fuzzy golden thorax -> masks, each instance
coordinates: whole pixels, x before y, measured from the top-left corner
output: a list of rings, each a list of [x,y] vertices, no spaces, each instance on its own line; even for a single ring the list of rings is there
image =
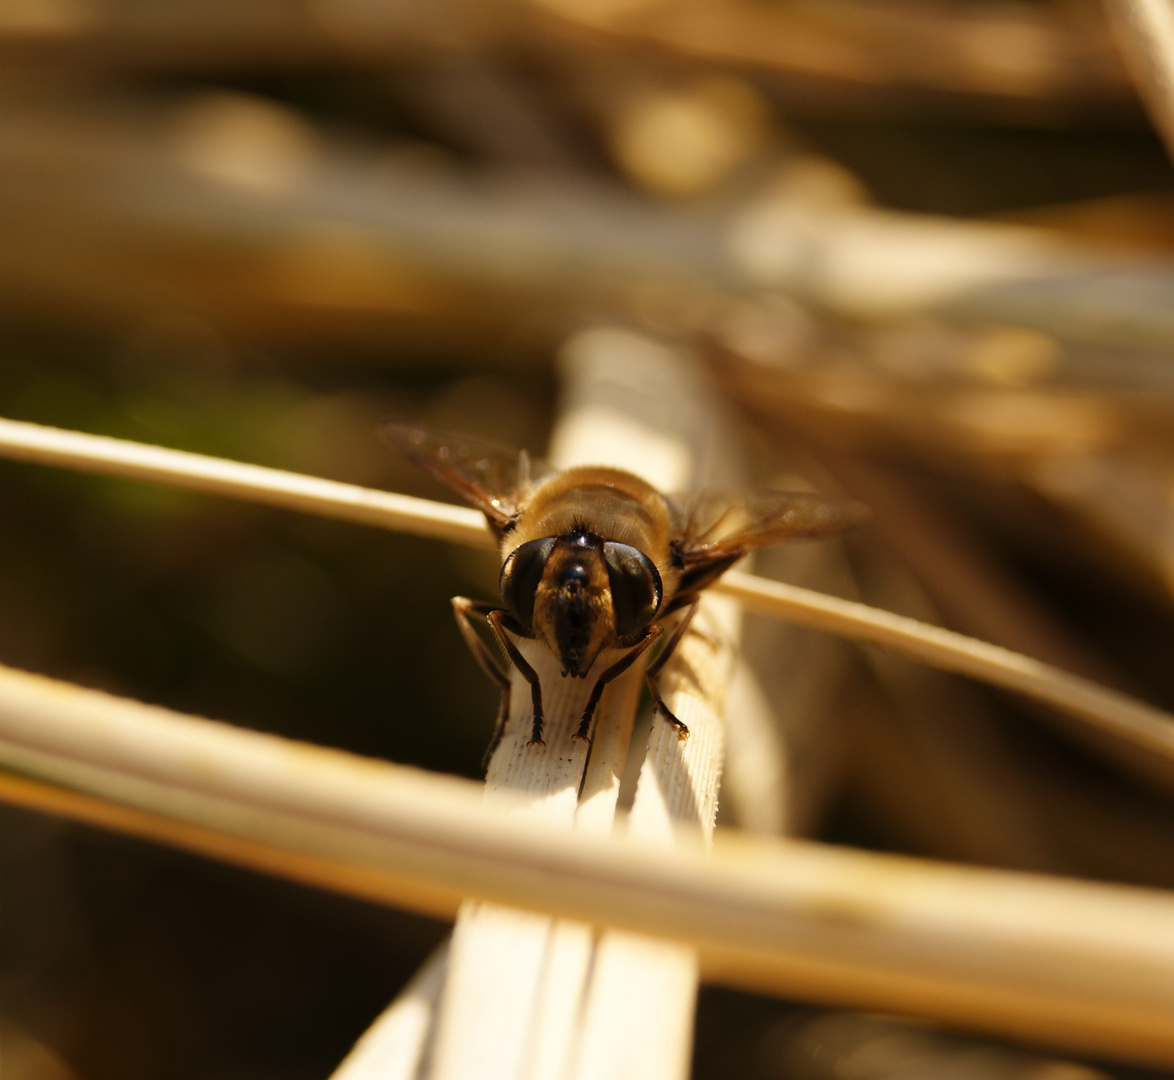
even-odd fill
[[[523,511],[503,539],[502,558],[525,542],[543,537],[567,537],[585,531],[603,539],[617,541],[631,546],[644,553],[654,563],[663,584],[665,604],[674,595],[681,570],[673,562],[670,544],[673,526],[666,498],[645,481],[624,470],[600,466],[583,466],[566,470],[541,482],[527,498]]]

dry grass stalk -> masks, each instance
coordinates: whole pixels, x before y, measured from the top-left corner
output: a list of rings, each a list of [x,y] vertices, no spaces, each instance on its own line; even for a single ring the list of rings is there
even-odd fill
[[[850,601],[732,571],[714,586],[714,591],[733,596],[748,608],[852,639],[882,646],[919,661],[1026,695],[1139,749],[1159,777],[1168,777],[1167,763],[1174,755],[1174,718],[1164,711],[1009,650]],[[481,516],[468,509],[250,465],[14,421],[0,420],[0,453],[17,459],[165,483],[366,524],[395,528],[476,546],[492,543]]]
[[[700,950],[703,974],[718,980],[807,998],[902,1011],[1134,1059],[1174,1063],[1174,952],[1174,897],[1160,892],[934,864],[799,843],[719,837],[711,856],[688,845],[670,849],[621,837],[577,836],[484,804],[474,785],[200,721],[13,671],[0,677],[0,758],[7,766],[100,794],[111,803],[139,804],[243,841],[237,857],[283,849],[294,858],[274,859],[265,867],[368,897],[438,914],[452,913],[464,895],[688,943]],[[166,837],[171,842],[198,841],[208,834]]]
[[[462,908],[454,934],[453,955],[442,1006],[433,1076],[570,1077],[640,1076],[673,1078],[687,1074],[697,970],[690,950],[610,932],[598,939],[586,926],[475,903]],[[573,339],[565,349],[566,411],[553,439],[553,464],[616,464],[639,472],[661,489],[676,490],[686,485],[690,451],[674,418],[701,413],[701,386],[671,353],[632,335],[600,328]],[[628,673],[608,692],[596,721],[599,745],[588,774],[586,745],[571,739],[591,685],[559,678],[557,662],[540,646],[526,653],[543,678],[549,703],[545,752],[529,747],[529,689],[519,675],[513,679],[511,729],[489,766],[486,795],[490,801],[501,792],[527,799],[525,814],[599,834],[611,831],[639,690],[640,669]],[[673,821],[712,831],[721,763],[720,700],[724,682],[710,657],[695,654],[696,634],[689,634],[680,659],[710,673],[690,694],[673,685],[666,699],[695,730],[682,753],[680,738],[666,723],[655,720],[628,828],[634,834],[674,842]],[[626,401],[662,400],[664,425],[637,417]]]
[[[817,956],[799,961],[795,944],[813,930],[782,896],[748,922],[738,912],[766,883],[723,861],[719,878],[705,878],[704,895],[723,894],[701,919],[695,894],[675,892],[653,903],[615,904],[616,868],[625,864],[608,850],[571,888],[550,887],[551,868],[581,855],[566,835],[552,848],[528,836],[520,853],[512,828],[490,840],[472,826],[492,824],[485,807],[460,812],[463,786],[444,782],[441,800],[425,795],[433,783],[409,771],[380,767],[321,750],[291,752],[287,743],[200,722],[176,728],[169,713],[11,673],[2,686],[3,756],[10,766],[205,827],[196,833],[123,820],[120,827],[155,829],[162,839],[216,852],[217,836],[236,835],[238,844],[220,842],[220,857],[259,861],[266,869],[435,912],[447,911],[460,895],[476,895],[646,933],[682,937],[700,946],[706,968],[720,978],[834,1000],[894,1007],[1133,1055],[1167,1059],[1166,1043],[1154,1027],[1169,1031],[1161,996],[1152,998],[1130,941],[1097,939],[1104,927],[1143,926],[1150,944],[1166,935],[1164,899],[1133,900],[1135,893],[1064,883],[1054,895],[1025,884],[1023,922],[1006,938],[1002,928],[977,929],[968,921],[984,914],[983,890],[1005,879],[977,872],[960,887],[968,898],[958,917],[969,940],[980,934],[983,955],[1006,957],[977,981],[966,955],[943,954],[914,980],[908,970],[923,963],[928,945],[917,935],[952,919],[925,897],[938,894],[899,860],[834,863],[844,894],[827,910],[839,910],[869,867],[897,867],[919,904],[930,903],[934,915],[919,914],[912,929],[897,919],[899,947],[881,933],[846,969],[834,958],[838,932],[819,930]],[[911,628],[904,620],[732,575],[726,587],[750,602],[788,609],[824,626],[921,649],[939,662],[971,668],[1008,657],[958,647],[952,635]],[[1004,951],[1021,952],[1023,941],[1050,941],[1051,911],[1070,902],[1078,906],[1054,948],[1089,970],[1120,969],[1121,984],[1138,988],[1105,1004],[1064,966],[1065,991]],[[72,436],[71,464],[97,449],[100,471],[145,468],[141,462],[127,467],[117,442]],[[23,445],[25,456],[53,460],[55,434],[10,424],[4,438]],[[1091,713],[1121,703],[1096,695],[1079,705],[1069,684],[1051,697]],[[1039,688],[1052,680],[1047,670],[1015,657],[1009,669]],[[1159,749],[1167,719],[1144,710],[1142,727]],[[391,848],[373,842],[369,830],[381,821],[398,837]],[[485,535],[477,523],[455,527],[447,518],[444,528],[472,542]],[[256,470],[245,485],[221,477],[217,490],[246,492],[259,481]],[[625,887],[653,865],[645,852],[638,867],[625,866]],[[901,958],[899,979],[889,967],[894,947]],[[313,483],[303,505],[310,506],[323,494]],[[273,855],[277,841],[300,855]],[[1145,963],[1162,967],[1163,958],[1149,951]],[[181,457],[168,459],[168,466],[193,467]]]
[[[1095,32],[1100,28],[1049,7],[1013,9],[990,3],[968,4],[963,10],[949,3],[887,4],[880,7],[866,2],[764,9],[751,3],[727,3],[718,11],[690,0],[654,5],[597,5],[575,0],[539,0],[542,6],[576,22],[632,42],[646,42],[692,59],[712,60],[791,77],[783,86],[822,102],[865,92],[894,104],[935,97],[977,98],[987,96],[1007,102],[1093,99],[1128,100],[1128,87],[1117,59]],[[990,53],[1005,55],[1003,64],[993,62]],[[986,46],[976,50],[976,39]]]
[[[461,1077],[473,1074],[490,1077],[526,1076],[543,1030],[544,1013],[560,1000],[573,1016],[576,996],[562,992],[557,973],[555,922],[552,918],[476,902],[463,905],[454,928],[452,955],[441,1004],[433,1077]],[[555,659],[540,647],[526,650],[543,680],[547,709],[546,748],[530,748],[530,689],[519,674],[513,678],[510,726],[490,765],[486,781],[486,803],[507,797],[517,805],[513,813],[571,830],[588,753],[587,743],[571,739],[591,688],[587,682],[560,678]]]
[[[1164,0],[1105,0],[1105,5],[1137,88],[1148,108],[1155,126],[1165,141],[1168,153],[1174,156],[1174,9]]]
[[[0,279],[58,301],[63,297],[105,310],[142,313],[183,301],[213,315],[218,325],[254,328],[275,340],[328,323],[337,336],[363,316],[387,326],[427,325],[436,339],[497,323],[541,298],[551,326],[568,326],[604,303],[638,310],[652,282],[680,327],[693,329],[701,300],[737,300],[761,290],[778,290],[854,320],[937,314],[972,322],[1027,327],[1098,345],[1167,348],[1174,336],[1165,302],[1173,276],[1168,260],[1110,255],[1047,230],[853,207],[819,207],[789,189],[785,170],[779,190],[756,191],[722,215],[649,203],[589,180],[563,189],[539,174],[511,173],[473,191],[452,173],[368,157],[332,144],[301,116],[240,95],[149,115],[121,113],[104,122],[70,109],[9,114],[0,163],[12,193],[0,207],[0,225],[11,238],[0,250]],[[59,250],[45,247],[46,229],[69,220],[79,239]],[[253,130],[273,128],[277,143],[296,130],[291,153],[270,152]],[[517,223],[506,239],[499,225],[503,219]],[[159,256],[149,260],[128,257],[142,250]],[[214,251],[218,273],[205,272]]]
[[[731,570],[714,589],[740,599],[748,609],[794,619],[810,627],[832,631],[852,639],[885,647],[935,667],[974,678],[1045,703],[1140,751],[1139,761],[1148,761],[1152,774],[1168,782],[1174,757],[1174,719],[1164,711],[1021,654],[938,627],[933,627],[898,615],[779,582],[768,582]]]
[[[630,836],[669,846],[679,842],[681,829],[708,839],[713,833],[725,745],[724,710],[740,629],[740,611],[722,601],[706,596],[687,635],[660,681],[667,705],[689,728],[690,738],[683,743],[669,725],[654,719],[626,827]],[[583,1003],[578,1059],[570,1074],[580,1080],[603,1080],[610,1077],[683,1076],[688,1074],[695,995],[699,976],[697,956],[690,950],[611,929],[598,938]],[[618,390],[628,424],[637,415],[657,415],[665,430],[659,431],[659,465],[650,477],[662,490],[680,490],[696,480],[690,463],[699,459],[731,465],[730,432],[720,432],[720,417],[705,402],[708,384],[679,360],[666,363],[637,344],[638,356],[621,340],[613,361],[611,396]],[[656,371],[644,400],[633,383],[629,365]],[[585,424],[599,419],[602,402],[586,400],[579,406]],[[613,451],[617,465],[626,455]],[[597,396],[607,401],[607,386]]]
[[[428,1067],[429,1034],[434,1027],[436,1006],[447,968],[449,949],[447,942],[437,950],[363,1036],[331,1076],[331,1080],[395,1080],[423,1075]]]
[[[955,619],[968,631],[1069,668],[1095,673],[1098,665],[1041,611],[1023,620],[1023,604],[998,585],[999,570],[947,566],[942,527],[911,536],[908,524],[898,531],[890,523],[906,517],[889,508],[904,485],[878,464],[861,465],[860,456],[898,451],[934,468],[979,478],[1010,493],[1023,484],[1081,523],[1090,539],[1104,547],[1102,557],[1125,566],[1168,594],[1174,589],[1174,552],[1169,529],[1174,452],[1170,442],[1171,370],[1159,355],[1122,355],[1113,365],[1098,365],[1094,355],[1045,336],[1005,330],[966,334],[935,324],[851,336],[844,345],[849,357],[835,355],[835,336],[810,321],[799,327],[820,342],[815,357],[803,358],[778,348],[773,358],[724,355],[724,371],[739,398],[773,429],[801,430],[849,487],[876,511],[876,528],[921,574],[939,570],[937,582],[926,582],[957,618],[959,600],[970,593],[967,618]],[[1017,514],[1018,528],[1030,530],[1031,515]],[[901,367],[894,363],[895,347],[901,349]],[[917,539],[922,553],[910,551]]]
[[[569,0],[541,0],[540,8],[632,41],[648,41],[685,59],[710,59],[731,66],[789,74],[805,93],[853,101],[853,93],[893,94],[895,102],[940,95],[1032,101],[1117,100],[1127,91],[1127,82],[1112,53],[1090,28],[1054,9],[1007,9],[998,3],[972,4],[961,17],[950,4],[887,5],[879,13],[866,3],[809,9],[762,10],[747,3],[726,5],[719,16],[706,6],[682,0],[653,7],[597,6]],[[148,13],[114,4],[95,4],[90,8],[17,9],[0,24],[0,58],[33,73],[67,66],[70,70],[182,71],[214,65],[218,70],[287,68],[291,65],[365,63],[375,56],[383,63],[418,57],[423,47],[442,53],[459,47],[469,59],[500,45],[502,33],[531,52],[564,58],[572,46],[564,32],[553,36],[550,21],[534,19],[522,4],[405,4],[372,10],[353,0],[323,0],[310,9],[291,9],[254,2],[207,0]],[[976,37],[989,48],[1012,54],[997,63],[973,46]],[[599,63],[592,51],[580,50],[579,64]]]
[[[0,454],[18,460],[162,484],[325,516],[458,542],[486,545],[492,543],[481,514],[469,509],[248,464],[112,438],[60,430],[24,422],[0,419]]]
[[[688,727],[691,735],[684,744],[667,724],[654,722],[627,827],[631,835],[671,846],[677,842],[681,825],[710,838],[714,826],[725,739],[724,710],[740,620],[737,608],[714,597],[706,597],[696,618],[697,628],[681,642],[679,658],[662,679],[667,704]],[[598,941],[584,1012],[577,1080],[606,1080],[611,1077],[684,1076],[688,1073],[693,1009],[699,975],[698,958],[691,950],[614,930],[605,932]]]
[[[881,124],[908,123],[895,101],[955,111],[984,96],[1002,99],[996,125],[1030,116],[1070,122],[1090,101],[1118,99],[1122,76],[1081,7],[1011,10],[1005,4],[836,0],[825,11],[766,11],[750,3],[626,5],[588,42],[551,23],[550,13],[601,23],[577,0],[492,3],[485,14],[460,0],[376,12],[364,0],[315,0],[304,12],[208,0],[143,18],[101,0],[0,15],[0,51],[33,77],[15,86],[43,107],[6,116],[7,255],[0,255],[0,278],[35,304],[111,327],[163,307],[198,311],[232,340],[324,339],[323,327],[371,341],[373,326],[394,353],[405,323],[443,349],[523,310],[550,324],[532,332],[551,340],[578,312],[626,309],[650,324],[695,334],[745,298],[790,293],[817,306],[863,318],[926,312],[1020,324],[1091,342],[1171,342],[1168,262],[1109,264],[1087,248],[1039,252],[1006,232],[956,230],[951,222],[839,206],[823,217],[785,196],[732,205],[789,137],[786,93],[839,86],[858,120],[858,98],[878,107]],[[616,763],[628,731],[599,732],[574,822],[582,837],[523,820],[531,811],[483,807],[484,833],[462,816],[466,789],[429,787],[407,774],[378,774],[415,795],[412,816],[358,763],[312,757],[304,776],[250,743],[154,740],[168,717],[120,730],[106,703],[67,690],[0,750],[8,765],[75,787],[51,786],[0,773],[2,795],[333,887],[450,914],[462,896],[533,909],[547,927],[539,1015],[526,1048],[532,1074],[554,1074],[564,1063],[580,1013],[590,1016],[578,1075],[616,1075],[615,1057],[644,1076],[624,1049],[625,998],[603,991],[606,948],[588,990],[585,972],[597,933],[635,952],[630,936],[674,932],[675,944],[643,946],[664,960],[663,979],[690,994],[699,955],[711,976],[847,1003],[910,1009],[996,1029],[1169,1061],[1170,898],[986,873],[952,876],[920,865],[804,846],[748,847],[759,877],[720,842],[713,862],[652,847],[638,861],[610,833]],[[728,174],[699,219],[681,203],[668,213],[591,188],[602,163],[572,156],[560,163],[586,182],[571,201],[530,199],[538,189],[495,165],[530,166],[537,158],[511,142],[484,82],[437,78],[452,54],[506,74],[524,56],[536,116],[570,120],[593,151],[608,143],[599,114],[566,104],[568,70],[581,69],[580,81],[647,65],[649,86],[666,87],[743,67],[772,102],[749,169]],[[1008,394],[1024,424],[972,426],[983,394],[954,394],[954,410],[927,408],[890,370],[878,381],[911,413],[923,445],[936,438],[995,472],[1023,449],[1010,445],[1022,431],[1062,461],[1016,460],[1010,470],[1099,521],[1147,565],[1170,577],[1170,553],[1147,524],[1162,524],[1168,463],[1077,461],[1104,474],[1072,486],[1069,449],[1081,421],[1089,438],[1118,438],[1145,453],[1146,435],[1129,422],[1128,393],[1065,398],[1073,372],[1061,366],[1039,391]],[[909,624],[877,626],[793,592],[786,602],[815,624],[858,634],[971,673],[1003,670],[997,678],[1100,724],[1169,781],[1169,718],[1021,659]],[[361,123],[373,153],[323,136],[331,121],[239,94],[154,110],[159,87],[142,73],[170,69],[169,97],[198,92],[201,72],[272,90],[267,79],[235,78],[256,62],[283,66],[279,82],[317,114],[348,121],[346,105],[321,108],[321,60],[357,62],[352,75],[377,92]],[[432,1070],[425,1041],[438,1001],[438,980],[426,975],[342,1070],[415,1076]],[[1152,0],[1116,0],[1134,13],[1147,52],[1142,84],[1172,142],[1169,44],[1158,44],[1151,16],[1169,11]],[[463,132],[430,116],[371,123],[387,80],[442,84]],[[427,506],[368,504],[357,488],[271,500],[304,511],[322,495],[342,506],[339,517],[430,530]],[[975,771],[992,767],[967,751],[977,725],[962,702],[918,718],[935,735],[949,721],[963,738],[947,750]],[[641,783],[631,818],[654,834],[665,829],[672,785]],[[457,152],[461,164],[407,169],[398,141],[408,131]],[[204,477],[192,486],[265,499],[272,477]],[[679,1070],[685,1031],[657,1021],[656,1067]],[[833,411],[861,393],[811,356]],[[443,527],[449,539],[485,539],[476,517],[456,511]],[[1064,824],[1082,843],[1106,844],[1111,820]],[[1088,676],[1097,672],[1015,640],[994,639]],[[1121,479],[1156,481],[1135,514]],[[903,780],[932,814],[936,805],[906,760]],[[650,982],[618,977],[621,991],[668,999]],[[967,198],[1015,201],[1020,195],[977,183]],[[136,472],[164,479],[195,464],[168,462]],[[259,117],[277,142],[238,138]],[[971,813],[1007,823],[954,785]],[[94,713],[66,732],[50,713]],[[1010,770],[987,794],[1009,803]],[[915,422],[929,413],[953,416],[953,427]],[[12,693],[0,721],[31,703]],[[370,70],[371,60],[405,59],[400,69]],[[651,970],[657,956],[632,958],[628,971]],[[414,113],[401,87],[387,100]],[[932,201],[940,169],[924,169]],[[251,762],[238,776],[226,752]],[[260,806],[248,780],[260,767]]]

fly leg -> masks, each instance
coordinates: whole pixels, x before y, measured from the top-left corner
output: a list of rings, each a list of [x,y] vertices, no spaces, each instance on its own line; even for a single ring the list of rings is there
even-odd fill
[[[639,656],[643,654],[663,633],[663,627],[657,623],[646,628],[645,635],[629,652],[602,673],[596,681],[583,713],[580,724],[573,738],[587,740],[593,716],[605,686],[629,668]]]
[[[503,609],[494,607],[488,611],[487,616],[489,623],[511,662],[527,681],[530,685],[533,709],[532,736],[528,745],[546,745],[541,737],[544,719],[539,678],[532,666],[527,662],[512,640],[508,637],[506,631],[525,637],[526,635],[513,617]]]
[[[482,766],[486,766],[501,740],[509,713],[511,693],[511,681],[507,673],[473,628],[470,618],[474,615],[488,616],[496,606],[457,596],[451,601],[458,627],[467,646],[480,667],[501,688],[501,697],[493,735],[482,759]]]
[[[697,612],[699,600],[695,598],[677,624],[661,652],[652,663],[646,673],[645,677],[654,705],[654,709],[660,712],[675,729],[682,740],[688,737],[688,727],[673,714],[665,704],[657,686],[655,680],[675,651]]]

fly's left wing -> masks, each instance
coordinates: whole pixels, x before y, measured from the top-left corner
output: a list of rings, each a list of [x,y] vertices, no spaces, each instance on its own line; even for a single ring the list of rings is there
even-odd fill
[[[867,519],[867,507],[853,500],[829,498],[806,492],[759,491],[734,494],[703,490],[686,497],[678,508],[675,550],[685,567],[679,591],[683,595],[707,586],[742,556],[756,549],[790,540],[817,539],[834,535]]]
[[[482,512],[494,529],[500,532],[517,513],[533,479],[547,469],[539,463],[532,463],[526,453],[496,444],[393,419],[382,422],[377,429],[381,439],[433,476],[461,498]]]

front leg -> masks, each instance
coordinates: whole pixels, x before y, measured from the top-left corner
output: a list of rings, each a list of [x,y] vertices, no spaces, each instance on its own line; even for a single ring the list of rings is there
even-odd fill
[[[501,694],[493,735],[482,759],[482,766],[486,767],[502,738],[509,714],[511,695],[511,681],[508,674],[488,648],[472,626],[471,616],[476,615],[486,616],[495,606],[458,596],[451,600],[458,627],[467,646],[478,664],[500,688]]]
[[[488,620],[509,659],[530,685],[533,709],[532,736],[528,745],[545,745],[542,736],[542,732],[544,719],[539,676],[507,634],[506,629],[523,637],[527,636],[514,618],[503,609],[495,608],[488,613]]]
[[[593,715],[606,685],[612,681],[629,668],[639,656],[643,654],[663,634],[663,627],[658,623],[646,628],[645,635],[631,648],[629,652],[599,676],[593,688],[587,703],[578,729],[573,737],[577,739],[587,740]]]
[[[534,708],[536,740],[541,743],[542,706],[536,675],[510,640],[505,636],[504,629],[525,637],[524,631],[505,611],[495,605],[455,596],[451,601],[458,627],[468,647],[479,665],[501,689],[501,697],[493,735],[482,759],[482,765],[486,766],[500,743],[509,717],[511,698],[511,680],[508,673],[489,649],[473,627],[471,617],[475,615],[485,616],[510,660],[531,683]]]

